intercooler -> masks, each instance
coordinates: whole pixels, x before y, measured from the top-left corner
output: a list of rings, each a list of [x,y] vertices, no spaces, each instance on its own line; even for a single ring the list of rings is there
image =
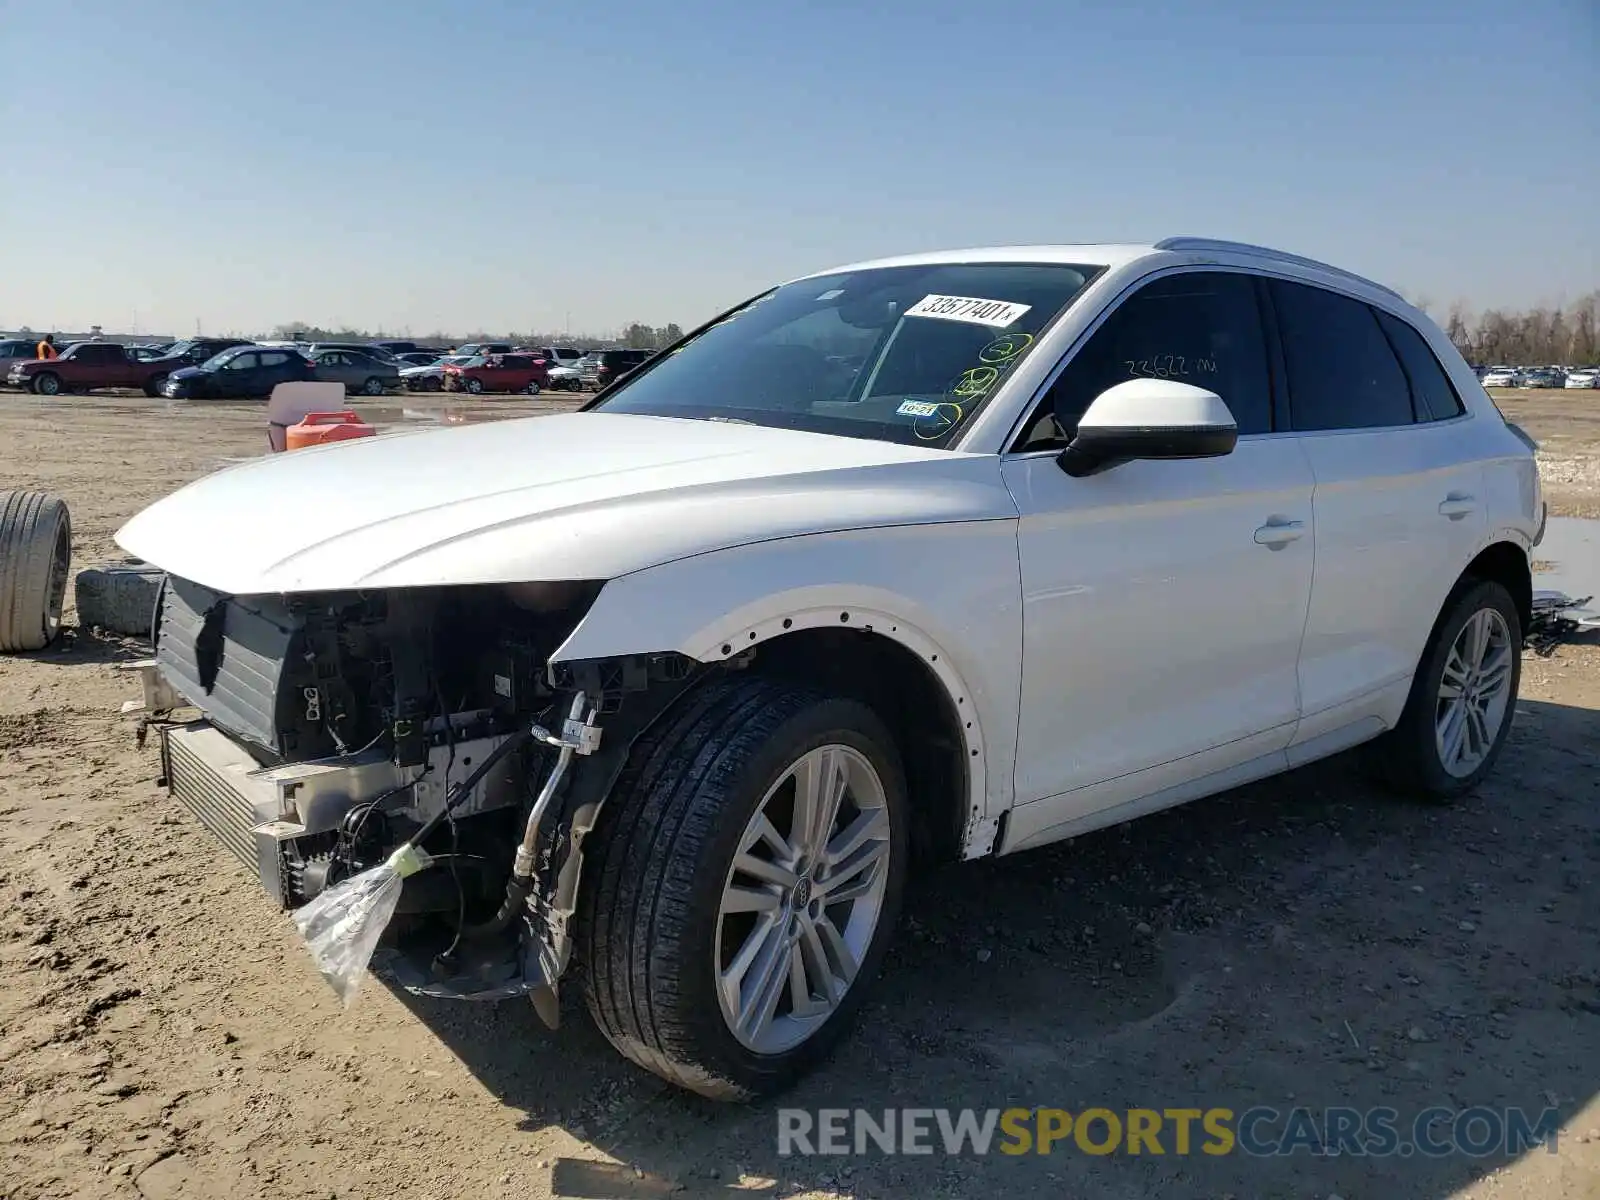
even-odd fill
[[[163,769],[171,794],[253,873],[280,908],[293,908],[307,898],[299,892],[298,873],[309,848],[317,848],[355,806],[390,792],[383,811],[419,823],[442,805],[451,778],[460,779],[504,740],[504,735],[459,741],[452,747],[431,747],[427,767],[397,767],[383,748],[339,758],[261,767],[245,748],[205,720],[161,729]],[[454,810],[462,818],[520,802],[522,773],[519,757],[513,755],[484,778]]]

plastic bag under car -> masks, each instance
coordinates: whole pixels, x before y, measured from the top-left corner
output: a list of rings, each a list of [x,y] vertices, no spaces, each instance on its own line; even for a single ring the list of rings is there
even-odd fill
[[[334,989],[346,1007],[352,1003],[378,943],[397,906],[405,877],[423,868],[429,862],[425,853],[409,845],[401,847],[384,863],[331,886],[292,914],[320,973]]]

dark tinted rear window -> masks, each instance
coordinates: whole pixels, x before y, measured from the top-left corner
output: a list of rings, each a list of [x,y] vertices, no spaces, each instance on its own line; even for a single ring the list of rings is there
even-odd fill
[[[1411,424],[1413,420],[1409,384],[1372,309],[1360,302],[1313,286],[1274,281],[1272,287],[1288,374],[1292,428],[1299,431],[1375,428]]]
[[[1464,407],[1443,368],[1421,334],[1405,322],[1389,314],[1378,312],[1378,319],[1398,356],[1411,385],[1418,420],[1443,420],[1462,415]]]

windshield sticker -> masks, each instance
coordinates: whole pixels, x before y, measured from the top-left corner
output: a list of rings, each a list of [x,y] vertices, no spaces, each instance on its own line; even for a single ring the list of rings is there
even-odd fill
[[[1034,342],[1034,335],[1020,332],[1006,334],[985,346],[979,353],[980,361],[987,364],[1005,364],[1021,354]]]
[[[897,415],[916,417],[921,418],[934,416],[938,411],[940,405],[934,402],[911,400],[904,400],[896,410]]]
[[[815,298],[817,302],[821,302],[831,300],[836,298],[843,294],[843,288],[835,288],[826,291]]]
[[[1032,306],[990,299],[929,294],[906,311],[905,316],[951,320],[1002,328],[1013,323],[1030,310]]]
[[[949,390],[949,394],[965,399],[976,399],[986,395],[998,380],[1000,372],[998,368],[993,366],[982,366],[969,369],[961,374]]]
[[[960,405],[946,402],[930,405],[936,411],[914,422],[912,428],[913,433],[919,440],[932,441],[942,436],[959,424],[965,412]]]

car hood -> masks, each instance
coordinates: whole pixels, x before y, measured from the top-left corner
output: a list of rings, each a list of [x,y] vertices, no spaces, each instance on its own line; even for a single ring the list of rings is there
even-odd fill
[[[170,372],[168,378],[172,380],[185,381],[203,376],[209,373],[196,366],[191,365],[179,368]]]
[[[609,578],[686,556],[780,537],[896,525],[1016,518],[1017,510],[1001,478],[997,457],[723,422],[601,413],[573,413],[426,430],[410,430],[274,455],[229,468],[188,485],[135,516],[115,536],[124,550],[173,574],[231,594]]]

